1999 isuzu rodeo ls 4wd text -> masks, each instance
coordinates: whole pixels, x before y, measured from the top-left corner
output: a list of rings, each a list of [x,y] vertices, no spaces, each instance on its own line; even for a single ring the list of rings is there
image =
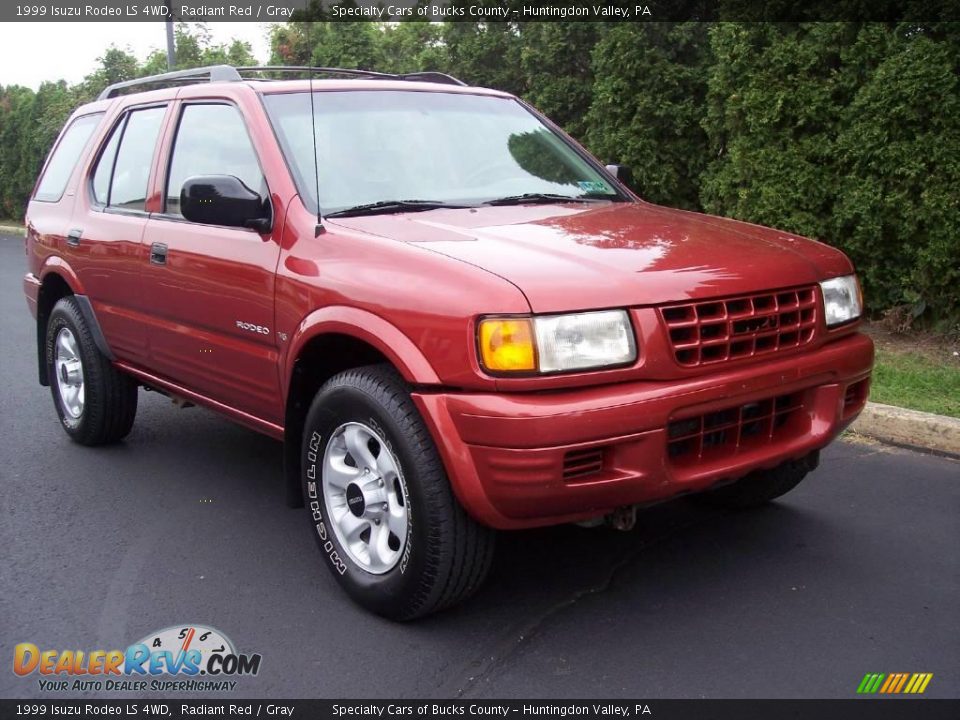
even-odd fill
[[[858,330],[862,301],[853,266],[842,253],[821,243],[756,225],[648,204],[627,189],[619,166],[603,166],[544,117],[510,94],[469,86],[437,72],[392,76],[372,72],[301,68],[308,79],[276,79],[292,68],[253,69],[216,66],[116,84],[71,116],[46,162],[27,210],[25,295],[36,322],[40,383],[50,386],[61,425],[76,443],[94,445],[118,441],[131,431],[140,385],[203,406],[284,442],[286,498],[304,514],[325,563],[352,598],[382,616],[406,620],[452,605],[479,587],[491,563],[495,530],[604,519],[628,526],[635,508],[691,492],[712,503],[740,507],[763,503],[786,493],[817,465],[819,452],[855,418],[866,402],[873,359],[872,341]]]

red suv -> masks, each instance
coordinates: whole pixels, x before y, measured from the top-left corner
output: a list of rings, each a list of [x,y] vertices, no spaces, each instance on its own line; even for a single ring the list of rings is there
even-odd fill
[[[326,564],[353,599],[383,616],[406,620],[451,605],[478,588],[491,563],[495,531],[572,522],[630,527],[636,508],[689,493],[716,504],[748,507],[789,492],[818,462],[818,453],[852,421],[867,400],[873,345],[858,329],[862,303],[854,268],[842,253],[816,241],[741,222],[651,205],[630,192],[617,165],[605,167],[534,109],[507,93],[472,87],[437,73],[391,76],[370,72],[311,69],[309,79],[276,79],[284,71],[217,66],[118,84],[72,114],[43,169],[28,209],[26,297],[37,322],[40,383],[49,386],[61,424],[72,439],[86,446],[118,441],[132,429],[139,385],[209,409],[284,442],[286,498],[304,513]]]

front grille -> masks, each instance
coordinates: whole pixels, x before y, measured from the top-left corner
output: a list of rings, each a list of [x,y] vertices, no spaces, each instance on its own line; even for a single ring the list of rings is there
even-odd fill
[[[753,402],[692,417],[675,420],[668,424],[668,456],[673,463],[695,462],[732,455],[740,450],[774,443],[793,433],[796,429],[792,421],[802,413],[804,393],[794,393]]]
[[[599,473],[603,468],[603,447],[566,452],[564,458],[562,476],[565,481],[581,479]]]
[[[728,299],[692,302],[662,307],[660,313],[669,336],[676,360],[682,366],[693,367],[771,353],[784,349],[800,347],[813,339],[817,322],[817,297],[814,286],[802,288],[742,296]]]

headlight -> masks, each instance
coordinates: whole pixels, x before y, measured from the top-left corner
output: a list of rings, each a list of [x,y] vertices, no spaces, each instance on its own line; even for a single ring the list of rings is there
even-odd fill
[[[829,328],[858,318],[862,312],[862,296],[856,275],[848,275],[827,280],[820,283],[824,304],[826,324]]]
[[[478,337],[481,363],[486,370],[496,373],[531,372],[547,373],[599,368],[632,363],[637,356],[633,332],[627,311],[613,310],[565,315],[538,316],[526,318],[486,318],[480,321]]]

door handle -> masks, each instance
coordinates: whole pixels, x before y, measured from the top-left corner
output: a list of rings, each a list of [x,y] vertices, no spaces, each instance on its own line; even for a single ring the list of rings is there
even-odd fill
[[[75,247],[79,246],[82,233],[82,229],[75,228],[70,230],[67,234],[66,239],[66,243],[71,246]]]
[[[167,257],[167,245],[162,243],[152,243],[150,251],[150,261],[152,264],[165,265]]]

